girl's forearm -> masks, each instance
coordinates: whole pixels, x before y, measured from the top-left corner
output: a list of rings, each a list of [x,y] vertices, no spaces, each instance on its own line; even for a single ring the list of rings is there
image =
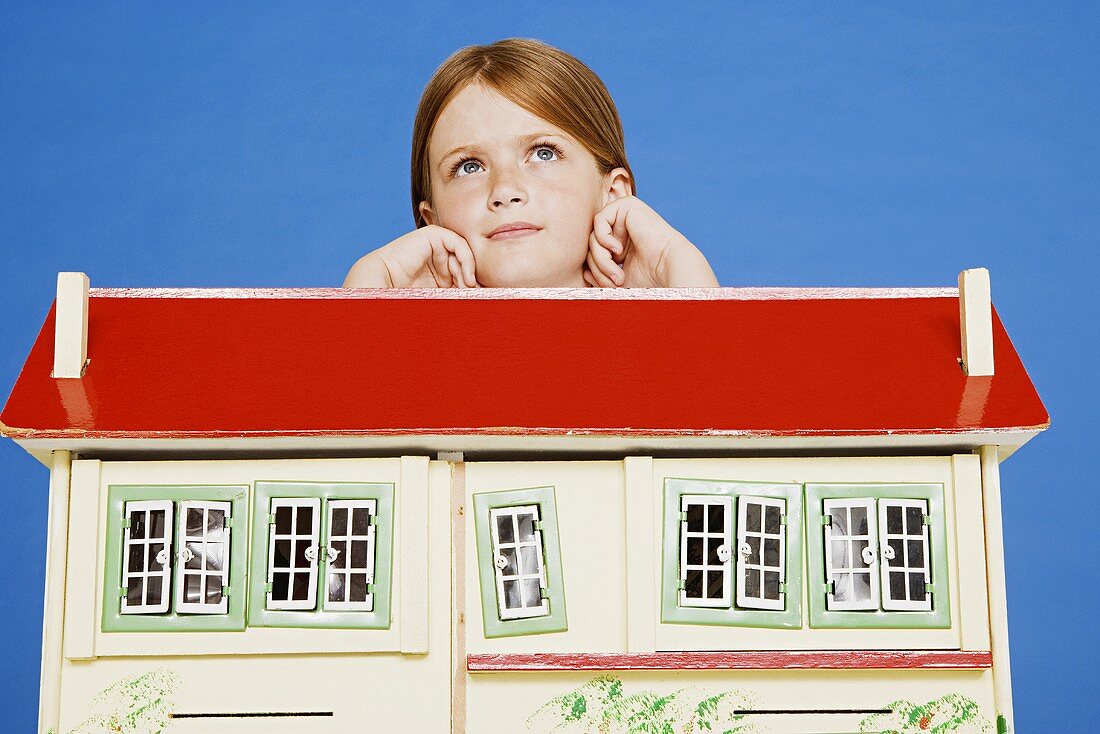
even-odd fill
[[[390,288],[394,287],[389,271],[381,257],[377,257],[377,250],[362,257],[353,265],[345,279],[343,287],[348,288]]]
[[[666,287],[719,287],[718,282],[709,263],[700,250],[684,236],[679,234],[677,240],[668,248],[662,269],[661,286]]]

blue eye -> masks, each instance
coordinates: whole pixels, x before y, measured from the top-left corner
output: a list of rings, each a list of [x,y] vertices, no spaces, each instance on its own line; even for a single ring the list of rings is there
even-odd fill
[[[546,162],[562,158],[562,152],[558,146],[548,143],[542,143],[535,146],[535,155],[538,160]]]
[[[468,159],[459,163],[455,168],[455,175],[466,175],[476,173],[480,167],[480,163],[472,159]]]
[[[536,156],[541,160],[548,161],[553,159],[555,155],[555,151],[550,148],[546,147],[541,147],[536,150]]]

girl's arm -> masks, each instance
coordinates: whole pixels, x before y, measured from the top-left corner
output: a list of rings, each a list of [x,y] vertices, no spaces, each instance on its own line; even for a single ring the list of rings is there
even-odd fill
[[[612,200],[595,215],[584,277],[590,285],[602,287],[718,287],[718,282],[707,260],[700,250],[645,203],[632,195]]]
[[[476,287],[475,265],[472,251],[467,241],[455,232],[438,226],[429,225],[415,230],[362,257],[353,265],[344,282],[344,287],[421,288]]]

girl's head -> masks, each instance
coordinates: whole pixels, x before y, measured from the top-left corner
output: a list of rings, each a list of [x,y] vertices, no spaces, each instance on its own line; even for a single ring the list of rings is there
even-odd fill
[[[529,39],[507,39],[485,46],[471,46],[457,51],[438,68],[424,90],[413,128],[411,167],[412,204],[417,226],[436,224],[461,234],[473,248],[479,283],[488,286],[584,286],[582,273],[594,216],[608,201],[634,193],[633,176],[626,158],[622,125],[613,101],[597,75],[573,56],[546,44]],[[516,223],[529,226],[506,235],[494,231]]]

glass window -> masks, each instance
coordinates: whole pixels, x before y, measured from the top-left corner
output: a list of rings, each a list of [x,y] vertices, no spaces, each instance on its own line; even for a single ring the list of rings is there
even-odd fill
[[[490,530],[492,539],[498,608],[501,620],[543,616],[549,615],[549,601],[543,597],[546,581],[544,570],[544,553],[540,528],[539,508],[536,504],[516,507],[500,508],[490,510]]]
[[[827,606],[828,610],[854,610],[875,609],[879,608],[878,573],[874,567],[877,560],[877,537],[873,499],[848,499],[824,500],[824,509],[827,520],[825,527],[825,553],[828,583]]]
[[[169,611],[171,568],[173,517],[173,503],[167,499],[125,502],[124,517],[124,535],[121,614],[161,614]]]
[[[316,498],[273,498],[270,503],[268,557],[268,578],[267,609],[311,610],[316,607],[317,557],[320,534],[320,500]]]
[[[377,502],[373,500],[330,500],[327,505],[328,542],[324,555],[326,566],[324,604],[325,610],[372,610],[375,561],[375,545]]]
[[[785,513],[786,503],[784,499],[743,495],[738,497],[737,548],[737,604],[747,608],[783,610],[785,601],[786,563],[786,524]]]
[[[684,607],[729,607],[731,603],[731,498],[727,496],[703,495],[682,495],[680,505],[680,604]]]
[[[879,535],[883,561],[880,565],[883,592],[882,599],[882,608],[888,610],[932,610],[932,593],[926,589],[930,584],[929,545],[927,504],[925,500],[880,499],[879,504]]]
[[[231,513],[231,504],[227,502],[184,501],[180,503],[179,551],[175,601],[177,611],[183,613],[225,614],[228,608],[228,572],[230,561],[230,530],[228,523]]]

